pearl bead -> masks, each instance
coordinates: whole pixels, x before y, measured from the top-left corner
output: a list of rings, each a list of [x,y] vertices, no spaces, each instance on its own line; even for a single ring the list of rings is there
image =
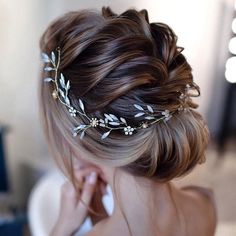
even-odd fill
[[[53,98],[56,99],[58,98],[58,94],[56,90],[54,90],[52,94]]]
[[[145,123],[143,123],[142,126],[142,128],[147,128],[149,126]]]

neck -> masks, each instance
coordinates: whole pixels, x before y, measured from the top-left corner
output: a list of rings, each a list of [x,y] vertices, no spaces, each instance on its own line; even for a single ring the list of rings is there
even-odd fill
[[[161,233],[164,229],[169,228],[170,223],[177,219],[179,221],[179,213],[175,202],[179,191],[169,182],[165,183],[157,183],[154,181],[147,178],[135,177],[126,173],[123,172],[117,173],[109,183],[112,189],[114,197],[114,210],[111,218],[116,222],[120,222],[120,226],[125,229],[124,222],[127,226],[127,220],[133,235],[146,235],[150,230],[154,234]],[[155,233],[153,230],[155,227]]]

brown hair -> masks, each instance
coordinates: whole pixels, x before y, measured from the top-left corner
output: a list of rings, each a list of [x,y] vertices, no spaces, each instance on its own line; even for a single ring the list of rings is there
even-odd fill
[[[52,22],[41,37],[40,44],[41,51],[49,54],[59,46],[61,50],[61,59],[60,70],[71,83],[70,96],[74,108],[79,109],[78,103],[79,97],[85,102],[86,113],[102,119],[104,113],[111,113],[125,118],[130,125],[137,125],[138,120],[133,118],[136,113],[133,103],[137,103],[144,106],[148,104],[159,110],[167,109],[174,112],[179,105],[178,92],[184,90],[186,84],[191,84],[199,91],[198,87],[193,81],[191,68],[182,53],[183,48],[177,46],[177,38],[173,31],[168,25],[161,23],[149,23],[147,10],[138,11],[134,9],[129,9],[121,14],[116,14],[108,7],[103,7],[101,13],[91,9],[69,12]],[[43,81],[43,72],[40,81],[40,103],[43,125],[49,145],[58,162],[63,162],[64,170],[70,175],[72,149],[90,162],[119,167],[137,176],[144,176],[161,181],[167,181],[187,173],[198,163],[204,159],[204,154],[208,141],[208,130],[200,114],[194,110],[198,106],[189,98],[188,105],[191,109],[187,112],[176,113],[167,123],[159,122],[130,136],[126,136],[119,131],[114,131],[104,140],[99,139],[104,132],[104,127],[99,127],[88,129],[85,137],[81,140],[72,136],[71,129],[75,124],[87,122],[84,117],[72,118],[64,106],[52,98],[52,86]]]

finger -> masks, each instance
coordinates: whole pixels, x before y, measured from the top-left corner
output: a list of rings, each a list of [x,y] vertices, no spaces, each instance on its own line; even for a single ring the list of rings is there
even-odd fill
[[[83,181],[85,177],[91,173],[91,172],[95,172],[100,173],[101,171],[101,170],[95,167],[89,167],[85,168],[82,168],[74,171],[76,179],[79,181]]]
[[[80,201],[78,205],[78,209],[79,211],[86,210],[87,212],[87,205],[88,207],[90,203],[94,192],[95,190],[96,185],[97,181],[97,173],[95,172],[91,172],[86,178],[86,180],[82,191],[81,198],[82,202]]]
[[[64,197],[76,197],[76,193],[75,189],[73,185],[70,181],[65,181],[61,186],[61,195]]]
[[[66,182],[62,184],[61,189],[61,208],[62,211],[69,211],[73,209],[73,208],[77,206],[78,202],[77,193],[72,183],[68,181],[66,181]]]
[[[86,176],[87,176],[92,172],[96,172],[98,174],[97,179],[99,178],[99,182],[103,180],[100,177],[102,172],[101,170],[96,168],[97,167],[86,167],[88,168],[83,168],[77,171],[75,171],[76,184],[76,188],[80,196],[81,194],[81,193],[84,187],[83,187]]]

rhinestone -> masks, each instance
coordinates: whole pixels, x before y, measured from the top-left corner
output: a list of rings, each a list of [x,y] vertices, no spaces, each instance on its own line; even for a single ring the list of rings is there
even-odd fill
[[[98,122],[97,118],[92,118],[91,125],[93,127],[97,127],[98,123]]]

